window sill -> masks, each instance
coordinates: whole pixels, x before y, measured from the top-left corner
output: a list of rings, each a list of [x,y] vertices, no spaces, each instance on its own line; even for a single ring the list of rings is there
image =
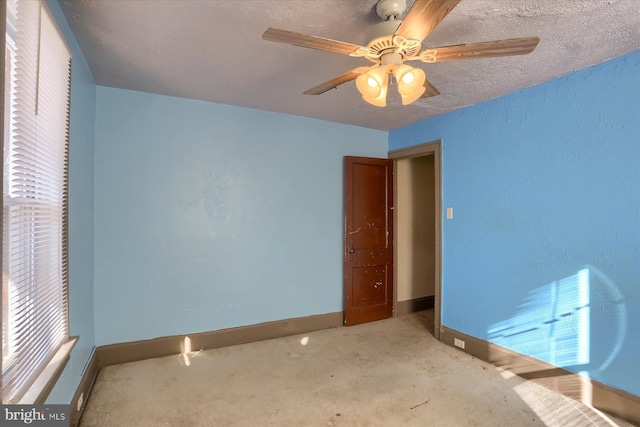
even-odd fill
[[[71,352],[79,337],[75,336],[69,338],[67,342],[63,344],[42,372],[28,390],[19,400],[18,404],[43,404],[59,378],[70,358]]]

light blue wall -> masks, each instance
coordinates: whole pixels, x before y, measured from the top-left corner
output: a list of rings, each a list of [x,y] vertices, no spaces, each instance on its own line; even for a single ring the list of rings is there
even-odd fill
[[[498,341],[520,352],[550,359],[576,372],[582,372],[601,382],[640,396],[640,376],[638,367],[640,348],[640,169],[640,51],[519,92],[393,131],[388,135],[391,150],[440,139],[443,145],[443,207],[454,207],[454,220],[443,220],[443,325],[482,339],[494,339],[497,325],[504,321],[513,329],[538,323],[538,332],[523,333]],[[582,269],[588,269],[588,311],[573,305],[574,313],[561,322],[546,326],[535,320],[537,315],[548,315],[551,300],[558,297],[551,289],[571,289],[569,281],[557,282],[574,276]],[[577,338],[587,349],[587,363],[571,362],[571,352],[577,352],[576,342],[560,342],[555,350],[547,354],[531,346],[533,339],[555,334],[561,329]],[[548,336],[536,343],[543,347],[551,340]],[[587,313],[586,322],[579,320],[577,313]],[[562,344],[571,351],[562,356]]]
[[[68,404],[71,400],[87,362],[95,346],[93,304],[93,190],[95,110],[96,88],[94,80],[86,61],[56,1],[46,1],[73,53],[72,66],[69,159],[69,317],[70,335],[80,337],[71,354],[71,358],[58,382],[49,396],[47,403]]]
[[[344,155],[387,157],[387,133],[357,127],[178,98],[167,97],[98,86],[97,93],[95,219],[95,318],[97,345],[221,329],[295,317],[342,311],[342,172]]]

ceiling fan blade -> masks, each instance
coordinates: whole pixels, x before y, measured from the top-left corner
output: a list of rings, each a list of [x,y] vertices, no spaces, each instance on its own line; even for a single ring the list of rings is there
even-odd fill
[[[363,72],[358,69],[354,69],[349,71],[330,80],[313,87],[302,93],[309,95],[319,95],[342,84],[346,83],[355,79]]]
[[[289,44],[297,46],[344,54],[350,54],[362,46],[315,36],[307,35],[300,33],[273,28],[268,28],[263,34],[262,38],[265,40]]]
[[[436,48],[435,62],[481,58],[495,57],[527,54],[534,50],[539,41],[539,37],[528,37],[521,38],[457,45]]]
[[[425,79],[424,88],[425,86],[425,91],[421,97],[419,98],[426,98],[439,95],[440,93],[429,81]]]
[[[408,39],[420,40],[421,41],[434,30],[437,25],[442,21],[461,0],[416,0],[398,28],[394,34],[400,35]]]

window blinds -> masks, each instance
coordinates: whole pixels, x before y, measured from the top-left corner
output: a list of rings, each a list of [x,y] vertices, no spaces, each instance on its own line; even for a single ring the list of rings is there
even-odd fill
[[[7,5],[5,84],[5,119],[3,189],[3,327],[2,402],[15,402],[23,395],[68,337],[67,288],[67,200],[69,107],[71,54],[46,6],[40,1],[8,0]]]

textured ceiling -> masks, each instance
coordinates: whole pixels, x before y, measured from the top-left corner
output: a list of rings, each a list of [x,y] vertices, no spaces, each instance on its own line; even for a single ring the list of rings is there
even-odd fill
[[[423,42],[423,48],[538,35],[541,40],[535,51],[524,56],[457,61],[431,64],[411,63],[422,67],[441,95],[419,100],[410,106],[402,106],[398,95],[390,91],[386,108],[374,107],[362,101],[353,81],[319,96],[303,95],[303,91],[358,66],[371,64],[364,59],[265,41],[260,37],[269,26],[348,42],[360,45],[366,28],[380,21],[375,12],[375,0],[62,0],[60,4],[99,85],[202,100],[314,118],[383,130],[391,130],[420,120],[491,99],[640,49],[640,0],[463,0]],[[406,0],[409,8],[414,0]]]

